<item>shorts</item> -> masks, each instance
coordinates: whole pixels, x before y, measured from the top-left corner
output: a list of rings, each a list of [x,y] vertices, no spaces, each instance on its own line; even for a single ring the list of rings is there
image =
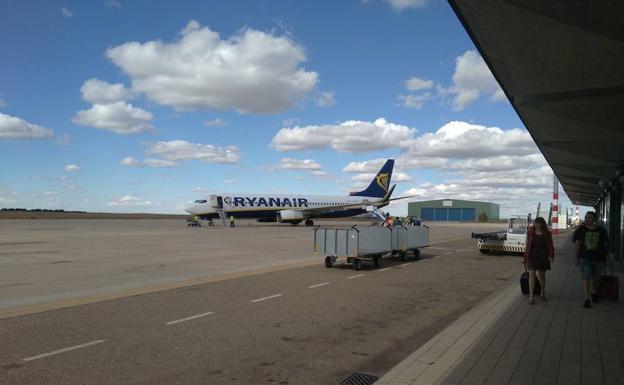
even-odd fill
[[[601,274],[603,269],[602,267],[603,263],[599,261],[589,261],[584,259],[580,259],[580,267],[582,279],[593,279],[597,281]]]

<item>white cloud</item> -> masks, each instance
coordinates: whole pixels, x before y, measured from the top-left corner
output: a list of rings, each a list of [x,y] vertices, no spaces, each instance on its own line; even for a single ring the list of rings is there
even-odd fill
[[[449,159],[438,157],[432,157],[430,158],[420,157],[416,154],[405,153],[395,162],[402,168],[409,169],[435,169],[444,168],[449,163]]]
[[[456,95],[453,101],[453,109],[457,111],[461,110],[479,98],[482,93],[490,96],[491,100],[497,101],[506,100],[504,93],[496,81],[494,77],[484,61],[476,51],[472,50],[466,52],[461,56],[457,57],[455,71],[453,75],[453,86],[449,89],[443,91]]]
[[[128,195],[121,197],[117,199],[112,200],[107,203],[107,206],[121,206],[125,207],[130,206],[150,206],[153,204],[149,201],[143,201],[138,198]]]
[[[166,160],[175,162],[183,160],[188,160],[195,159],[210,163],[237,163],[241,156],[239,148],[235,146],[228,146],[224,148],[211,145],[206,145],[198,143],[192,143],[181,140],[171,140],[173,141],[159,142],[150,145],[146,152],[157,156]]]
[[[204,126],[209,127],[214,126],[219,127],[223,127],[227,126],[228,123],[220,118],[218,118],[208,121],[204,121]]]
[[[331,148],[337,151],[349,153],[364,152],[385,149],[398,146],[403,142],[411,140],[416,130],[406,126],[390,123],[382,117],[373,122],[359,121],[352,120],[334,125],[313,125],[301,127],[287,128],[280,129],[273,139],[271,145],[279,151],[308,150],[312,149]]]
[[[130,167],[144,167],[159,168],[174,167],[178,165],[178,163],[173,161],[160,159],[150,158],[145,159],[141,161],[129,156],[121,160],[120,164]]]
[[[401,102],[401,106],[417,109],[421,109],[426,101],[430,100],[434,98],[432,94],[428,92],[416,95],[411,94],[407,95],[399,95],[398,98]]]
[[[81,88],[82,100],[96,104],[107,104],[129,100],[133,98],[132,92],[130,90],[126,89],[124,85],[120,83],[112,84],[95,78],[91,78],[83,83]]]
[[[0,113],[0,139],[45,139],[53,136],[53,130],[44,128],[44,127],[30,123],[20,118],[14,117],[6,114]]]
[[[312,175],[317,176],[327,176],[327,173],[325,171],[321,170],[315,170],[311,172]]]
[[[73,164],[69,164],[64,167],[65,171],[71,172],[75,172],[80,171],[80,167],[77,165]]]
[[[421,8],[425,6],[427,4],[428,0],[386,0],[391,4],[392,8],[398,11],[402,11],[406,9],[413,8]]]
[[[374,173],[365,173],[357,174],[351,177],[351,180],[357,182],[361,182],[361,185],[367,185],[376,177],[376,172]],[[411,176],[403,172],[393,172],[391,179],[391,183],[398,182],[403,182],[413,180]]]
[[[313,170],[320,170],[323,168],[317,162],[312,159],[307,159],[301,160],[290,158],[284,158],[279,162],[281,163],[273,168],[278,169],[282,169]]]
[[[60,11],[63,16],[67,18],[73,18],[74,15],[73,14],[70,10],[64,7],[60,8]]]
[[[343,168],[342,172],[359,173],[374,173],[380,170],[387,160],[388,159],[381,158],[377,159],[359,162],[351,162]]]
[[[413,178],[409,175],[403,172],[393,172],[392,177],[392,182],[400,182],[411,181],[412,179]]]
[[[140,166],[140,162],[134,158],[129,156],[127,157],[126,157],[120,161],[120,164],[131,167],[136,167]]]
[[[113,0],[105,0],[104,5],[108,8],[114,8],[121,9],[122,7],[121,3],[119,1]]]
[[[450,121],[435,132],[425,134],[405,145],[406,153],[421,157],[435,157],[461,159],[478,158],[485,158],[494,156],[513,155],[526,155],[535,154],[539,152],[535,144],[527,131],[522,129],[503,130],[497,127],[489,127],[467,123],[462,121]]]
[[[78,125],[87,126],[110,131],[120,134],[133,134],[153,131],[153,127],[150,122],[154,116],[149,112],[131,105],[122,101],[109,104],[94,104],[90,109],[78,111],[72,121]]]
[[[4,99],[2,94],[0,92],[0,108],[3,108],[7,106],[8,104],[5,99]]]
[[[225,184],[236,184],[237,182],[236,180],[226,179],[222,182]]]
[[[177,165],[178,163],[168,160],[149,158],[147,158],[143,160],[143,164],[147,167],[163,168],[164,167],[173,167]]]
[[[459,170],[463,171],[468,170],[482,172],[509,171],[520,169],[530,169],[534,167],[542,167],[547,165],[545,158],[539,153],[533,153],[535,154],[523,155],[503,155],[480,159],[467,159],[460,162],[455,162],[449,165],[447,169],[454,170]]]
[[[333,106],[336,104],[334,96],[334,92],[330,92],[322,92],[319,97],[318,97],[316,102],[317,106],[322,107],[326,107]]]
[[[434,84],[432,80],[429,80],[416,77],[412,77],[405,82],[405,88],[409,91],[418,91],[432,88]]]
[[[206,193],[214,191],[215,190],[203,187],[195,187],[190,191],[200,193]]]
[[[286,36],[276,36],[252,29],[245,29],[227,39],[222,39],[218,33],[200,25],[197,21],[191,20],[181,32],[178,39],[170,43],[157,40],[144,43],[130,42],[107,49],[107,57],[132,78],[133,90],[144,93],[157,103],[184,110],[202,108],[225,110],[234,109],[246,113],[273,113],[287,110],[296,102],[306,96],[318,83],[317,72],[306,71],[301,65],[306,59],[304,49]]]

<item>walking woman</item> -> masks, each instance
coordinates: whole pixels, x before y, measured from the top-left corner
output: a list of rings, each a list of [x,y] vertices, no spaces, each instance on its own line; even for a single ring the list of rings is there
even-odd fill
[[[551,270],[551,264],[554,260],[554,249],[552,236],[543,217],[537,217],[534,221],[533,227],[529,229],[527,236],[526,250],[524,256],[524,261],[529,274],[529,303],[534,304],[534,292],[536,272],[541,286],[541,293],[540,297],[544,302],[546,299],[546,280],[545,276],[546,270]]]

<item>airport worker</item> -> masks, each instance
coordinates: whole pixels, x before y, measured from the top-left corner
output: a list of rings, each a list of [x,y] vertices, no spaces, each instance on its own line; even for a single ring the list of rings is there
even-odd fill
[[[416,217],[415,217],[411,220],[413,220],[413,225],[417,226],[421,226],[421,221]]]
[[[552,236],[543,217],[537,217],[534,222],[534,226],[528,231],[527,236],[526,250],[524,256],[524,262],[529,274],[529,304],[535,304],[533,293],[535,286],[535,281],[536,273],[541,286],[541,292],[540,296],[543,301],[546,301],[546,279],[545,275],[546,271],[551,269],[551,264],[554,260],[554,248]]]
[[[410,227],[413,226],[413,220],[411,216],[408,216],[406,219],[405,227],[406,226]]]
[[[233,228],[235,227],[235,222],[234,222],[235,220],[233,215],[232,214],[229,218],[230,223],[230,227]]]
[[[608,235],[605,229],[601,226],[597,224],[597,216],[595,212],[590,211],[586,213],[584,222],[575,231],[573,235],[573,240],[576,250],[576,265],[580,267],[584,300],[583,308],[592,308],[591,303],[598,303],[599,298],[596,291],[603,265],[607,260],[609,245]]]

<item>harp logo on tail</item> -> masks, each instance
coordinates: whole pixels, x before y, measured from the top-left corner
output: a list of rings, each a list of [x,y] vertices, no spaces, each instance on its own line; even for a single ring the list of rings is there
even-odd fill
[[[379,186],[385,191],[387,192],[388,190],[388,173],[379,173],[376,177],[376,181]]]

